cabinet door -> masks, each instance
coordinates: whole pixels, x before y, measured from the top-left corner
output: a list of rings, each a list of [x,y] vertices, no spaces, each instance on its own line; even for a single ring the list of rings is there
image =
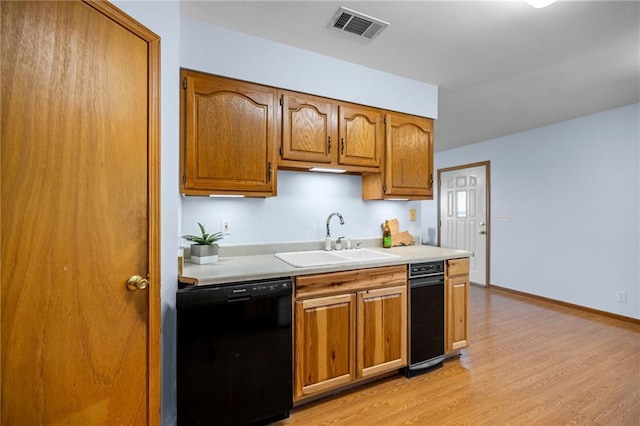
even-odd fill
[[[338,161],[340,165],[366,166],[375,168],[379,168],[381,164],[381,154],[383,147],[383,133],[382,122],[383,116],[381,111],[373,108],[355,105],[343,105],[339,105],[339,133],[340,143]]]
[[[431,119],[401,114],[388,113],[386,117],[386,137],[385,146],[386,150],[384,188],[385,196],[410,197],[421,197],[431,199],[433,195],[433,154],[432,123]]]
[[[355,379],[354,353],[355,335],[355,294],[333,296],[309,299],[295,302],[295,377],[294,398],[298,399],[302,397],[339,387]]]
[[[358,355],[357,366],[358,378],[367,377],[402,367],[407,365],[406,349],[407,345],[407,291],[406,286],[393,287],[363,291],[358,293],[358,317],[357,340]]]
[[[325,99],[288,92],[282,92],[282,159],[289,160],[305,161],[317,163],[332,163],[332,150],[336,149],[335,121],[333,104]]]
[[[183,70],[182,77],[183,86],[181,104],[182,159],[181,163],[182,193],[190,195],[230,194],[242,194],[250,196],[266,196],[275,195],[276,189],[276,108],[277,93],[275,89],[224,78]]]
[[[469,281],[468,274],[452,276],[448,277],[446,285],[446,292],[445,296],[446,304],[446,319],[445,323],[446,349],[447,352],[466,347],[468,343],[468,316],[469,294]]]

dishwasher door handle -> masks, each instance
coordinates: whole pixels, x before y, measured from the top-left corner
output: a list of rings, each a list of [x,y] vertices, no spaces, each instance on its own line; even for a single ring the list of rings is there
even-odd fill
[[[444,276],[439,277],[435,278],[409,279],[409,288],[417,288],[429,286],[440,285],[444,285]]]
[[[229,298],[227,300],[228,303],[238,302],[247,301],[251,299],[251,296],[249,295],[243,295],[241,296]]]

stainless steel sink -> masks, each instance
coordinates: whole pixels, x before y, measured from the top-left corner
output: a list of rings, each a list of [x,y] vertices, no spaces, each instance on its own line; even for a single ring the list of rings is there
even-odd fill
[[[352,249],[354,250],[331,251],[326,251],[320,250],[280,253],[276,253],[275,256],[289,264],[295,267],[307,267],[359,262],[381,260],[400,257],[396,255],[369,249]]]

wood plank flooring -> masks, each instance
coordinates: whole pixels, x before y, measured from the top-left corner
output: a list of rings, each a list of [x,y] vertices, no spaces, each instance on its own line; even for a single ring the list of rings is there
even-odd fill
[[[412,379],[396,376],[356,389],[338,394],[294,409],[290,418],[276,424],[283,425],[544,425],[568,424],[589,425],[640,425],[640,326],[498,290],[471,287],[470,346],[462,350],[460,356],[446,361],[442,368]]]

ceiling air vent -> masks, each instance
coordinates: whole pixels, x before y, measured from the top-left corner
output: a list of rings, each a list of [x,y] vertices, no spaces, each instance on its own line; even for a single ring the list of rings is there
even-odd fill
[[[390,23],[369,16],[365,14],[349,9],[345,7],[341,7],[331,22],[330,27],[340,31],[344,31],[369,39],[373,39],[383,31]]]

